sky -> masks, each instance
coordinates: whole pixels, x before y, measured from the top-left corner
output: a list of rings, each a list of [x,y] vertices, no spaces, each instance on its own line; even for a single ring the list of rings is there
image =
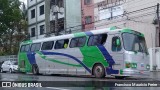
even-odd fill
[[[27,6],[27,0],[18,0],[22,2],[24,2]]]

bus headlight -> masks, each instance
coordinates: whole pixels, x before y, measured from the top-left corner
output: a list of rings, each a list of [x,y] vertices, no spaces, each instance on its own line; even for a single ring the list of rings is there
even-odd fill
[[[127,67],[125,68],[137,68],[137,63],[132,63],[126,62],[125,66]]]
[[[137,63],[132,63],[132,68],[137,68]]]
[[[127,67],[125,68],[131,68],[131,63],[129,63],[127,62],[125,66]]]

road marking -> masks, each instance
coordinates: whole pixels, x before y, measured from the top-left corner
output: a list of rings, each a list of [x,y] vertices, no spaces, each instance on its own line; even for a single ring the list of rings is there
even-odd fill
[[[70,90],[72,89],[67,89],[54,87],[45,87],[51,89],[63,90]]]

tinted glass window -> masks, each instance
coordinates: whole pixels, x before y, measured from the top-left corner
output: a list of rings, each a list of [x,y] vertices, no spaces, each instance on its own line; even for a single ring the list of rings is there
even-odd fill
[[[35,37],[35,28],[31,28],[31,37]]]
[[[44,13],[44,5],[43,5],[39,7],[40,9],[40,15],[43,15]]]
[[[35,9],[34,9],[32,10],[31,11],[31,19],[35,18]]]
[[[26,45],[25,48],[25,52],[28,52],[30,48],[30,45]]]
[[[25,52],[25,45],[22,45],[21,48],[20,52]]]
[[[100,34],[98,35],[90,36],[88,43],[88,46],[101,45],[103,45],[105,43],[107,38],[107,34]]]
[[[18,65],[18,62],[14,61],[10,63],[12,63],[12,65]]]
[[[41,44],[39,43],[35,43],[37,44],[32,44],[31,49],[31,51],[39,51]]]
[[[71,41],[70,46],[72,48],[76,47],[80,47],[84,46],[86,41],[86,37],[81,37],[77,38],[73,38]]]
[[[51,50],[53,47],[54,41],[50,41],[48,42],[44,42],[42,46],[42,49],[40,50]]]
[[[117,37],[113,37],[112,40],[112,51],[121,51],[121,45],[117,46],[116,41],[118,38],[120,41],[120,38],[116,36]]]
[[[56,41],[55,48],[56,49],[61,49],[69,47],[68,46],[69,39],[64,39],[66,40],[60,40]]]

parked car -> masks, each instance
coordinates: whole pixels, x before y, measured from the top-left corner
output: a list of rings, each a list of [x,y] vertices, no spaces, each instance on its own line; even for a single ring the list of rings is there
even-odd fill
[[[3,60],[1,63],[0,61],[0,70],[1,68],[1,67],[4,62]]]
[[[13,72],[17,72],[18,70],[18,62],[14,61],[4,61],[4,62],[1,67],[1,71],[0,69],[1,73],[4,72],[8,72],[12,73]]]

